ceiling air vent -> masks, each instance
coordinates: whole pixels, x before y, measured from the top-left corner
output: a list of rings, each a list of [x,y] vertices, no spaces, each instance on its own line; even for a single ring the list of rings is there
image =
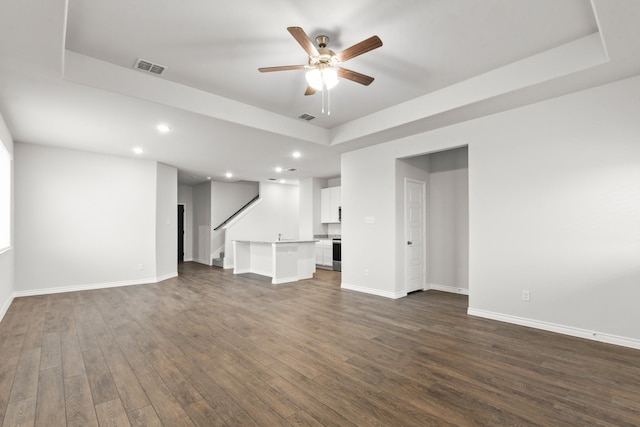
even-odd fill
[[[316,118],[316,117],[305,113],[299,116],[298,117],[298,118],[306,121],[310,121]]]
[[[155,74],[160,75],[164,72],[167,67],[157,64],[138,58],[134,67],[139,70]]]

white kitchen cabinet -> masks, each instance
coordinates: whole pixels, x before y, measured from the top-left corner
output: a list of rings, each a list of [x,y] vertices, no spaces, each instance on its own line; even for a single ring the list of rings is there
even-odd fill
[[[332,245],[327,246],[323,247],[323,260],[324,264],[323,265],[327,266],[332,267],[333,263],[333,256]]]
[[[322,239],[316,243],[316,265],[326,266],[330,267],[333,263],[333,259],[332,240]]]
[[[316,248],[315,253],[316,261],[316,265],[324,265],[324,261],[323,248],[320,244],[320,242],[316,242]]]
[[[341,222],[341,187],[332,187],[330,192],[331,196],[330,198],[331,202],[331,214],[330,219],[331,217],[332,222],[337,223]]]
[[[329,188],[321,189],[321,223],[339,223],[341,219],[340,217],[341,201],[341,187],[331,187]]]

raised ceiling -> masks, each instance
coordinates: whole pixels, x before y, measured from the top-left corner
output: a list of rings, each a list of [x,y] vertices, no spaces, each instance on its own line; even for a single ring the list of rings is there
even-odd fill
[[[340,174],[340,153],[488,114],[638,73],[637,3],[629,0],[455,0],[387,2],[370,0],[307,2],[288,0],[261,1],[93,0],[52,0],[44,3],[33,0],[3,2],[0,9],[0,109],[16,140],[128,156],[133,145],[145,147],[145,157],[179,167],[182,183],[196,183],[208,176],[223,180],[225,171],[232,171],[237,179],[264,180],[274,176],[273,167],[296,167],[298,171],[284,178],[332,177]],[[331,115],[321,114],[321,95],[303,96],[306,85],[301,70],[262,74],[257,67],[306,64],[306,54],[286,30],[288,26],[302,26],[311,38],[321,34],[330,36],[329,48],[337,52],[376,33],[385,45],[348,62],[348,68],[376,78],[368,88],[344,79],[331,93]],[[133,69],[138,57],[167,66],[160,78]],[[160,136],[154,128],[158,122],[169,122],[173,131]],[[317,116],[309,123],[296,118],[302,113]],[[304,153],[299,161],[289,158],[294,149]]]
[[[474,1],[464,0],[392,2],[364,0],[349,1],[333,0],[319,2],[238,0],[217,2],[200,0],[191,2],[144,0],[77,1],[70,0],[66,44],[67,49],[130,69],[139,57],[168,66],[163,78],[294,118],[305,112],[317,116],[312,125],[330,128],[481,74],[596,32],[597,28],[590,2],[583,0]],[[370,87],[343,80],[331,94],[332,116],[322,116],[320,96],[303,97],[306,86],[303,71],[258,74],[257,69],[262,66],[306,64],[307,55],[286,30],[290,26],[301,26],[312,39],[321,34],[330,36],[329,48],[337,52],[375,34],[382,39],[384,46],[350,61],[347,67],[376,78]]]

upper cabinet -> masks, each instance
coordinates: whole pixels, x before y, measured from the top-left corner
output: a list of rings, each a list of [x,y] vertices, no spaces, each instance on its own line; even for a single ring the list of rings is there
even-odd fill
[[[331,187],[329,188],[321,189],[321,223],[339,223],[341,220],[341,187]]]

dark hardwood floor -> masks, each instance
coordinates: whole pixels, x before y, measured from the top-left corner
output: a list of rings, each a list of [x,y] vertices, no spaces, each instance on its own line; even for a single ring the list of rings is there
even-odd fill
[[[433,291],[419,292],[397,301],[339,289],[339,273],[319,270],[313,280],[273,286],[267,278],[254,275],[234,276],[231,272],[190,263],[180,264],[180,277],[155,284],[21,298],[16,298],[0,325],[0,424],[7,426],[151,426],[214,425],[247,426],[329,425],[333,426],[526,425],[555,426],[640,426],[640,351],[525,328],[466,315],[467,297]]]

